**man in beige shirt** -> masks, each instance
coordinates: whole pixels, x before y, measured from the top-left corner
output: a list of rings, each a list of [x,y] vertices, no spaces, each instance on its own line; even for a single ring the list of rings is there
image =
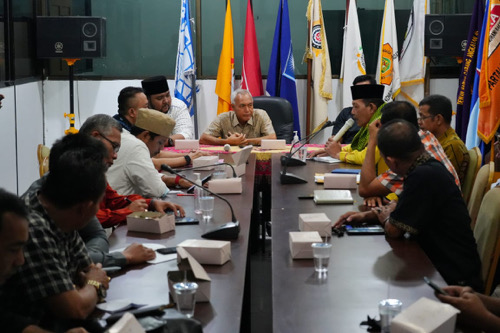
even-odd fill
[[[220,114],[209,126],[200,138],[200,144],[217,145],[223,145],[227,144],[234,145],[260,145],[262,139],[276,139],[276,135],[269,117],[265,110],[253,109],[253,98],[249,91],[244,89],[236,89],[231,96],[232,107],[234,111],[230,111]]]

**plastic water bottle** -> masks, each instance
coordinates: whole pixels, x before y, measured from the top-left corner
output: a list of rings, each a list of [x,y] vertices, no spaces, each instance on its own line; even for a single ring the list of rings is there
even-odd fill
[[[296,150],[298,145],[297,145],[300,140],[299,139],[298,135],[298,131],[294,131],[294,135],[293,139],[291,143],[292,147],[291,150],[292,153]],[[298,152],[295,152],[291,157],[297,158]]]
[[[195,185],[194,192],[194,210],[195,214],[202,214],[200,203],[200,198],[203,197],[204,193],[203,189],[196,186]],[[196,177],[195,182],[196,185],[202,186],[202,182],[200,178],[200,173],[193,173]]]

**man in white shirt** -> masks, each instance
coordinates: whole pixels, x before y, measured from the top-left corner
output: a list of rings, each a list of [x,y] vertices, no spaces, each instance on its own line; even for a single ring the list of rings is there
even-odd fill
[[[151,158],[159,153],[175,125],[175,121],[167,115],[150,109],[139,109],[136,121],[130,132],[124,131],[121,138],[121,146],[117,158],[112,166],[108,169],[107,176],[108,181],[111,187],[117,191],[120,195],[138,194],[146,198],[161,198],[167,195],[169,190],[167,186],[175,186],[188,187],[191,185],[179,177],[168,177],[158,172],[155,168]]]
[[[184,102],[170,95],[168,84],[165,76],[155,76],[146,79],[141,82],[142,87],[148,99],[149,107],[153,109],[164,113],[170,116],[175,120],[176,124],[167,142],[167,146],[173,146],[176,139],[194,139],[194,128],[188,109]]]

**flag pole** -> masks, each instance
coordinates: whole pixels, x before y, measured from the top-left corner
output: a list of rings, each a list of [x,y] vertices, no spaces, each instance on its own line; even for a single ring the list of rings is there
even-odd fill
[[[192,96],[193,121],[194,125],[195,138],[198,138],[198,125],[197,104],[197,95],[196,80],[196,76],[195,74],[197,69],[197,65],[196,60],[194,64],[193,75],[191,75],[191,81],[193,89]],[[189,13],[191,14],[190,0],[187,0],[187,4],[189,8]],[[195,34],[194,34],[196,37],[196,22],[193,22],[195,26]],[[199,50],[198,47],[197,49],[196,47],[196,54]],[[195,54],[195,50],[193,50],[193,57]],[[191,16],[187,19],[191,20]],[[193,59],[197,59],[196,55]],[[193,35],[191,30],[191,36]]]
[[[308,58],[307,59],[307,83],[306,116],[306,136],[310,136],[311,108],[311,95],[313,87],[312,76],[312,59]],[[308,19],[308,23],[307,44],[308,46],[310,43],[310,37],[311,23]]]

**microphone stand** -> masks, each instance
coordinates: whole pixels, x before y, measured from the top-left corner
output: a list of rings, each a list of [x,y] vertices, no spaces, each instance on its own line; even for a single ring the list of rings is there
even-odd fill
[[[292,152],[293,144],[290,150],[289,156],[284,155],[280,158],[283,168],[280,175],[280,180],[281,184],[295,184],[308,183],[305,179],[296,175],[292,173],[287,173],[287,166],[293,166],[306,165],[306,162],[290,157],[294,154],[304,146],[308,142],[314,138],[320,132],[327,127],[334,125],[334,122],[328,121],[321,129],[312,134],[305,138],[304,143],[301,144],[296,150]],[[288,162],[293,161],[292,164]],[[297,163],[296,161],[301,162]]]
[[[231,212],[231,216],[232,220],[200,236],[209,239],[229,240],[233,240],[238,238],[240,229],[240,225],[238,220],[236,218],[232,206],[227,199],[197,184],[178,172],[173,169],[168,165],[162,164],[161,167],[162,170],[178,176],[191,183],[197,187],[202,189],[208,192],[214,196],[224,201],[229,207]]]
[[[177,172],[187,171],[194,170],[202,169],[208,167],[215,167],[221,165],[226,165],[231,167],[233,174],[233,178],[237,178],[237,175],[233,166],[233,165],[230,164],[225,162],[223,162],[219,163],[210,165],[206,165],[197,167],[185,168],[180,169],[176,169]]]

